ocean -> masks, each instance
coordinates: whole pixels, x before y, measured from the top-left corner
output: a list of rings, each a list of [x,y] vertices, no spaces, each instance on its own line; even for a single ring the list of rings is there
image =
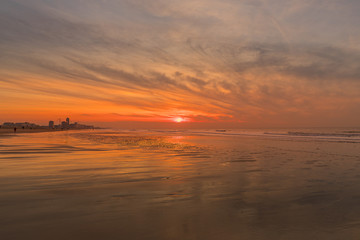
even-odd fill
[[[204,239],[299,240],[307,239],[346,240],[359,239],[360,233],[360,129],[352,128],[315,128],[311,129],[269,129],[237,130],[214,129],[208,130],[95,130],[31,133],[0,135],[0,239],[110,239]]]

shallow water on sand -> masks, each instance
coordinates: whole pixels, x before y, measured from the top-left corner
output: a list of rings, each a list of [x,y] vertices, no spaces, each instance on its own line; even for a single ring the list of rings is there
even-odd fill
[[[336,141],[306,136],[269,137],[260,135],[211,135],[198,132],[162,132],[140,131],[127,132],[109,131],[66,131],[16,135],[9,137],[0,137],[0,239],[259,239],[263,240],[280,239],[360,239],[360,143],[356,141]]]

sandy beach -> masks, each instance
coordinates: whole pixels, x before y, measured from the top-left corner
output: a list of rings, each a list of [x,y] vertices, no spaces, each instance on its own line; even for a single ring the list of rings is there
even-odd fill
[[[231,136],[214,131],[191,132],[141,131],[124,132],[95,130],[91,131],[62,131],[33,134],[19,134],[15,137],[0,138],[0,210],[2,217],[0,221],[0,239],[148,239],[254,239],[258,240],[355,239],[359,236],[360,209],[358,202],[360,195],[359,160],[360,144],[355,138],[346,141],[340,137],[337,141],[307,136],[302,138],[264,135],[247,135]]]

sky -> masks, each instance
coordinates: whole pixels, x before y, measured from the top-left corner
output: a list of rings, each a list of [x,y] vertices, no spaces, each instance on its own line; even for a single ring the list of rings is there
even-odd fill
[[[181,126],[210,128],[313,127],[354,127],[360,125],[360,1],[356,0],[150,0],[0,0],[0,122],[18,122],[29,121],[45,124],[50,120],[65,119],[68,115],[72,121],[115,127],[177,127]]]

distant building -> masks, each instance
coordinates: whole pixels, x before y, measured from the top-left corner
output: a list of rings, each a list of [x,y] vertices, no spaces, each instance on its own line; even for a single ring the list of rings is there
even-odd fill
[[[16,123],[10,122],[5,122],[4,124],[3,122],[2,128],[23,128],[23,129],[27,128],[32,129],[37,128],[41,128],[43,127],[36,124],[27,122],[20,122]]]
[[[15,124],[12,122],[5,122],[4,124],[3,122],[3,127],[8,128],[15,127]]]
[[[67,126],[67,122],[63,121],[61,123],[61,127],[62,129],[66,129],[68,125]]]
[[[78,129],[98,129],[98,127],[93,127],[95,126],[89,125],[81,124],[77,122],[71,123],[69,117],[68,118],[67,116],[66,121],[61,121],[59,118],[59,124],[55,124],[55,122],[51,120],[49,122],[48,126],[41,126],[34,123],[26,122],[16,122],[18,123],[10,122],[6,122],[1,125],[0,124],[0,128],[8,128],[6,129],[12,128],[33,129],[47,129],[47,128],[59,130]]]

